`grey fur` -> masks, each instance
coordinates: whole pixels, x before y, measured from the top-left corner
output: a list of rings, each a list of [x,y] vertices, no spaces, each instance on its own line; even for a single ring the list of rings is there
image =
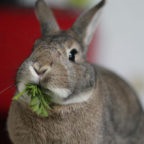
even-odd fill
[[[29,107],[29,100],[27,95],[25,95],[18,101],[13,101],[10,108],[7,125],[10,138],[14,144],[144,144],[144,139],[143,135],[144,131],[144,113],[137,97],[137,96],[131,87],[122,79],[111,71],[98,66],[87,63],[85,58],[86,56],[85,49],[86,47],[83,42],[83,38],[87,36],[76,37],[81,30],[77,27],[82,21],[85,21],[85,17],[80,17],[80,22],[79,20],[74,24],[73,28],[67,31],[50,31],[51,27],[48,26],[48,31],[43,32],[43,37],[36,42],[32,53],[24,62],[18,70],[16,79],[17,85],[17,92],[21,91],[24,87],[25,84],[31,82],[39,84],[46,89],[51,92],[53,99],[52,109],[49,111],[49,115],[47,118],[43,118],[35,114]],[[89,97],[85,101],[68,104],[62,104],[74,98],[78,99],[80,95],[82,99],[87,93]],[[68,54],[71,49],[75,49],[78,51],[75,62],[69,61]],[[101,8],[106,1],[102,0],[92,11],[95,9]],[[58,93],[60,94],[55,94],[55,89],[65,90]],[[82,27],[84,31],[89,24],[88,23]],[[41,0],[36,4],[45,3]],[[96,14],[91,12],[86,15],[92,15]],[[51,14],[50,18],[54,19]],[[45,27],[41,29],[45,29]]]
[[[45,36],[46,36],[51,33],[54,32],[58,31],[59,29],[59,27],[54,17],[52,12],[51,11],[47,6],[45,2],[43,0],[39,0],[36,2],[35,11],[38,19],[39,19],[41,26],[42,35]]]

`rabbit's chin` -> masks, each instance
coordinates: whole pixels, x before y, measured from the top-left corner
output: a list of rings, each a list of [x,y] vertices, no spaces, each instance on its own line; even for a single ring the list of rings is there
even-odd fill
[[[89,89],[82,91],[84,92],[76,93],[74,92],[73,94],[70,90],[62,88],[57,88],[52,91],[54,92],[47,90],[46,89],[46,93],[51,96],[52,100],[52,104],[53,103],[61,105],[66,105],[80,103],[88,101],[90,97],[92,97],[93,92],[94,90],[93,88],[89,88]]]
[[[71,94],[72,93],[69,89],[63,88],[49,88],[51,89],[47,89],[45,92],[46,94],[50,96],[53,103],[62,104],[63,104],[63,101],[68,98]]]

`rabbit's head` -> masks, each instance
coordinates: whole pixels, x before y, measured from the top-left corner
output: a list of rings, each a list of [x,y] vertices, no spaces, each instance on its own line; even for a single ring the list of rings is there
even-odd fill
[[[51,11],[44,1],[45,0],[38,0],[36,4],[36,14],[40,22],[42,34],[42,37],[35,42],[34,47],[32,53],[24,62],[19,69],[17,76],[17,82],[18,92],[22,91],[27,83],[33,83],[39,85],[46,90],[44,91],[49,94],[52,98],[53,102],[60,104],[64,104],[75,103],[85,101],[89,98],[90,94],[92,91],[95,84],[95,73],[92,65],[86,62],[86,54],[88,46],[90,42],[95,31],[96,25],[101,12],[101,8],[105,5],[105,0],[103,0],[94,7],[85,13],[81,15],[69,30],[65,31],[61,31]]]

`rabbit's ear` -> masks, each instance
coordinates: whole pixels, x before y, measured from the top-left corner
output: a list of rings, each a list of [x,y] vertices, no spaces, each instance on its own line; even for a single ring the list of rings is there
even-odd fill
[[[52,12],[45,2],[44,0],[39,0],[36,2],[35,9],[36,15],[38,18],[40,22],[42,34],[43,36],[47,36],[49,34],[54,32],[59,31],[59,27]]]
[[[81,15],[80,16],[76,21],[72,27],[71,30],[75,33],[76,33],[78,37],[80,40],[81,41],[83,42],[85,46],[88,46],[91,40],[96,29],[96,26],[98,22],[98,20],[100,16],[102,8],[105,4],[105,1],[107,0],[101,0],[97,5],[85,13],[84,13]]]

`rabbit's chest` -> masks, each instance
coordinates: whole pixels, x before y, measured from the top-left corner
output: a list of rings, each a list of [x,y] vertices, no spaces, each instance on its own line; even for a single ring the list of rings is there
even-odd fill
[[[95,142],[100,140],[101,139],[103,134],[102,129],[103,124],[102,123],[101,115],[97,113],[89,113],[84,109],[79,110],[81,111],[72,112],[60,115],[59,114],[57,115],[49,116],[48,118],[44,119],[40,120],[42,121],[37,120],[38,130],[37,128],[37,133],[43,133],[43,135],[45,138],[47,142],[52,143],[69,144],[92,144],[94,140]],[[99,119],[97,118],[96,117],[99,117]],[[95,114],[95,117],[92,117],[94,116]]]
[[[99,141],[102,137],[103,133],[102,130],[102,120],[101,113],[96,112],[87,112],[85,108],[74,112],[74,111],[68,113],[56,114],[51,115],[46,118],[42,118],[38,117],[33,113],[27,109],[27,110],[19,104],[17,103],[13,103],[10,113],[9,118],[10,119],[9,128],[11,135],[15,140],[19,139],[19,141],[23,141],[23,136],[24,136],[26,143],[31,143],[31,141],[35,141],[37,143],[48,144],[46,143],[61,144],[93,144],[93,141]],[[20,135],[15,135],[18,133]],[[17,125],[14,124],[17,123]]]
[[[56,119],[51,118],[51,117],[46,120],[42,121],[38,121],[36,125],[37,125],[37,127],[35,133],[37,136],[34,137],[43,137],[43,140],[44,138],[46,142],[57,144],[87,144],[94,143],[91,141],[95,141],[99,139],[97,137],[101,136],[100,129],[95,123],[90,120],[89,121],[85,119],[79,118],[73,118],[72,116],[67,118],[62,118],[60,117]]]

